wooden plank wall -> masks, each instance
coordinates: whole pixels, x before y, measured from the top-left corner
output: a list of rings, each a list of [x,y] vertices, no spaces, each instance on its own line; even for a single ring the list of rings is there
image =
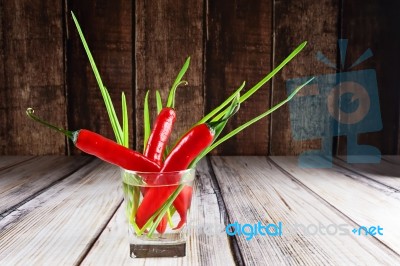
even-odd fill
[[[206,103],[207,111],[211,110],[228,97],[245,81],[247,90],[253,86],[267,74],[271,71],[272,31],[272,3],[268,1],[251,1],[241,0],[239,1],[209,1],[208,10],[206,45]],[[267,154],[269,139],[269,120],[265,119],[259,122],[256,128],[249,128],[238,134],[236,138],[229,140],[214,153],[229,155],[239,154],[243,155],[260,154]],[[227,126],[226,130],[231,130],[244,123],[251,118],[256,116],[269,108],[270,91],[271,87],[268,83],[264,88],[257,92],[257,96],[253,97],[241,105],[240,116],[235,116]]]
[[[178,119],[173,138],[175,139],[204,114],[220,103],[245,80],[248,89],[275,67],[303,40],[309,40],[306,49],[256,95],[243,105],[240,114],[231,121],[227,129],[234,128],[277,103],[286,97],[285,81],[292,78],[333,73],[326,65],[316,60],[315,56],[318,50],[339,66],[337,40],[341,38],[349,39],[348,62],[352,62],[369,47],[375,56],[361,65],[358,69],[375,68],[377,73],[383,128],[380,132],[363,134],[359,139],[361,143],[374,145],[385,154],[399,154],[400,93],[397,80],[397,65],[400,60],[400,42],[399,17],[395,14],[400,7],[398,1],[381,3],[377,0],[355,1],[302,0],[298,1],[243,1],[202,1],[198,0],[150,2],[146,1],[66,0],[52,1],[0,0],[0,155],[74,154],[78,152],[64,137],[30,121],[25,116],[26,107],[34,107],[39,115],[55,124],[72,129],[86,128],[114,138],[100,93],[70,15],[72,9],[79,20],[105,84],[109,90],[119,115],[121,111],[121,91],[125,92],[127,96],[131,128],[131,146],[141,150],[143,146],[143,101],[146,91],[150,89],[150,103],[154,118],[156,88],[160,91],[165,103],[168,91],[185,59],[191,55],[191,66],[184,79],[190,84],[177,90]],[[286,106],[220,147],[212,154],[231,155],[295,155],[309,149],[318,149],[321,140],[294,141],[291,134],[289,108]],[[346,150],[346,137],[335,139],[335,149],[339,154]]]
[[[400,150],[399,110],[400,92],[400,88],[398,80],[399,74],[397,65],[400,60],[399,46],[400,44],[400,31],[398,25],[400,25],[400,16],[397,14],[400,9],[400,1],[387,1],[367,0],[360,5],[353,1],[343,1],[343,11],[341,15],[342,24],[341,22],[340,37],[349,39],[348,58],[348,63],[353,62],[368,48],[372,49],[374,56],[353,69],[358,70],[371,68],[376,70],[377,74],[381,113],[383,125],[383,130],[375,133],[362,134],[359,139],[360,143],[365,144],[369,144],[380,148],[382,154],[399,154]],[[340,153],[344,153],[345,144],[339,141],[338,149]]]
[[[38,109],[43,117],[61,126],[66,126],[66,99],[64,77],[64,46],[63,9],[62,2],[49,0],[39,1],[21,0],[19,1],[0,1],[0,127],[0,154],[18,154],[22,155],[29,154],[65,154],[66,150],[65,139],[52,133],[37,124],[31,123],[26,118],[25,111],[29,106]]]

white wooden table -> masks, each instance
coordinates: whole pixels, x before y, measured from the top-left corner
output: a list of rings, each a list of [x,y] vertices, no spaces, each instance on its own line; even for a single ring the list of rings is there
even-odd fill
[[[297,157],[210,157],[198,164],[196,192],[193,199],[191,236],[187,248],[187,257],[181,258],[133,259],[129,257],[129,245],[126,237],[127,227],[123,212],[121,183],[118,168],[89,157],[73,157],[51,156],[32,157],[2,156],[0,160],[0,265],[223,265],[400,265],[400,156],[384,156],[380,164],[360,165],[350,165],[339,159],[335,159],[333,169],[305,169],[297,167]],[[245,236],[227,236],[225,226],[232,222],[255,224],[259,221],[263,224],[282,222],[282,236],[265,236],[257,235],[248,241]],[[359,235],[350,230],[362,227],[379,226],[384,230],[382,235]]]

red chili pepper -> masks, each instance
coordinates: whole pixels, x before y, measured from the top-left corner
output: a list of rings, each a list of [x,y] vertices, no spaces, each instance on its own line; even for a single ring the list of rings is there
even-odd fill
[[[214,128],[206,124],[201,124],[194,127],[179,140],[179,141],[168,156],[160,172],[167,172],[185,170],[196,157],[206,148],[212,143],[214,135]],[[136,223],[141,229],[151,216],[159,209],[178,186],[173,186],[157,187],[149,188],[139,207],[136,214]],[[188,202],[186,196],[182,203],[174,205],[178,212],[181,218],[180,225],[186,223],[187,204]],[[168,178],[171,180],[162,180],[167,183],[179,181],[180,175],[175,178]]]
[[[179,194],[175,200],[173,204],[180,216],[180,221],[176,227],[173,229],[178,229],[182,227],[186,222],[187,218],[187,212],[190,207],[192,198],[193,188],[190,186],[185,186]]]
[[[133,150],[131,150],[111,140],[91,131],[85,129],[74,131],[70,131],[59,128],[33,115],[34,111],[31,107],[26,110],[27,115],[34,120],[50,128],[62,133],[71,139],[76,147],[87,153],[95,156],[105,161],[116,165],[128,170],[152,172],[156,172],[160,171],[160,166],[156,163],[150,160],[143,155]]]
[[[214,135],[214,130],[207,124],[201,124],[195,128],[195,131],[189,131],[174,148],[166,160],[161,171],[178,171],[186,169],[195,158],[206,148],[212,143]],[[189,209],[191,202],[193,190],[191,186],[185,186],[175,200],[173,204],[179,214],[181,219],[179,223],[174,229],[178,229],[186,223],[187,215],[187,210]],[[187,156],[192,153],[197,155],[193,156]]]
[[[176,120],[176,111],[172,108],[166,107],[161,110],[156,119],[154,123],[153,129],[147,143],[144,154],[146,157],[160,165],[162,165],[162,158],[170,136],[171,135],[173,126]],[[157,228],[158,233],[164,233],[166,229],[168,220],[166,214],[162,219]],[[145,195],[148,189],[143,187],[142,193]]]
[[[167,107],[163,108],[157,117],[152,131],[147,143],[145,150],[144,155],[148,158],[160,165],[162,164],[162,158],[169,138],[172,132],[173,126],[176,120],[176,111],[172,108]]]
[[[95,156],[105,161],[116,165],[128,170],[151,172],[156,172],[160,171],[160,166],[140,153],[125,147],[115,142],[89,130],[81,129],[81,130],[73,132],[73,141],[76,147],[87,153]]]

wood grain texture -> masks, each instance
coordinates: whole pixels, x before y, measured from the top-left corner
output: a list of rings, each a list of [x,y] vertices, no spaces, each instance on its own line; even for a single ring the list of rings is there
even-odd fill
[[[41,116],[61,126],[66,126],[66,106],[64,84],[63,28],[62,23],[62,1],[55,1],[48,0],[40,1],[21,0],[23,1],[1,1],[0,6],[0,110],[0,155],[31,155],[54,154],[65,154],[65,138],[29,120],[24,111],[29,107],[36,109]]]
[[[383,157],[382,155],[382,159],[386,161],[391,163],[392,164],[396,164],[394,165],[400,164],[400,160],[399,156],[388,155],[384,155]]]
[[[74,12],[79,22],[100,73],[103,82],[109,92],[122,126],[121,105],[121,93],[125,92],[127,100],[131,142],[132,144],[134,139],[133,101],[134,89],[132,85],[133,81],[133,52],[132,0],[116,1],[98,0],[92,1],[68,1],[68,11],[66,15],[68,23],[67,58],[68,96],[68,126],[72,129],[86,128],[101,134],[115,141],[115,138],[98,85],[71,16],[70,11]],[[71,149],[72,153],[78,153],[77,149]]]
[[[60,265],[75,265],[79,263],[91,245],[102,231],[122,200],[122,193],[120,189],[120,175],[117,167],[102,163],[96,160],[87,167],[82,169],[50,188],[40,195],[20,207],[0,221],[0,261],[5,265],[16,265],[28,263],[34,265],[50,265],[56,263]]]
[[[400,155],[400,132],[398,132],[397,135],[397,153],[395,154]],[[399,114],[398,124],[400,125],[400,116]],[[400,113],[400,103],[398,108],[399,109],[398,113]],[[400,102],[400,100],[398,101]],[[400,126],[399,127],[400,129]]]
[[[143,150],[143,108],[146,91],[150,90],[149,100],[153,122],[156,114],[155,90],[159,90],[165,107],[168,92],[187,57],[191,56],[191,63],[189,69],[183,79],[189,81],[189,86],[178,88],[176,95],[176,101],[177,121],[174,128],[171,143],[187,130],[202,117],[204,105],[203,64],[203,17],[204,13],[203,2],[199,0],[179,1],[168,0],[157,2],[140,0],[135,2],[135,66],[136,78],[135,82],[136,130],[137,140],[136,149]]]
[[[272,160],[288,173],[312,191],[322,199],[360,226],[365,226],[380,225],[384,230],[384,234],[373,236],[399,255],[400,253],[400,232],[397,227],[400,222],[400,216],[396,215],[400,207],[400,199],[398,196],[398,190],[394,191],[390,187],[386,187],[381,186],[380,189],[365,182],[360,182],[360,177],[365,177],[362,173],[358,175],[358,178],[353,178],[356,169],[352,172],[342,168],[336,167],[325,169],[315,169],[299,168],[295,157],[272,157]],[[390,178],[390,170],[386,178]],[[391,177],[395,180],[399,177]],[[396,258],[400,261],[400,257]]]
[[[336,64],[338,27],[339,1],[334,1],[324,0],[320,1],[306,0],[299,1],[274,1],[275,12],[274,13],[274,45],[273,49],[274,59],[273,65],[276,66],[298,45],[304,41],[308,41],[306,48],[274,78],[273,84],[272,99],[273,106],[287,97],[286,82],[291,79],[300,78],[318,75],[335,73],[336,72],[324,64],[316,60],[316,55],[319,50],[334,64]],[[319,139],[308,140],[306,136],[303,140],[294,140],[292,136],[292,132],[299,131],[301,127],[314,127],[310,124],[310,118],[301,114],[308,114],[320,116],[323,118],[326,113],[323,106],[310,99],[295,110],[290,110],[288,105],[286,105],[275,112],[271,115],[270,155],[297,155],[304,151],[311,149],[321,149],[321,143]],[[290,112],[296,115],[297,119],[296,123],[297,127],[292,127],[290,123]]]
[[[119,169],[95,159],[59,181],[53,183],[26,201],[16,192],[13,197],[20,200],[19,204],[4,216],[0,216],[0,264],[9,265],[29,264],[42,265],[58,264],[63,265],[107,265],[111,264],[124,265],[134,264],[143,265],[234,265],[235,252],[240,252],[242,264],[249,265],[396,265],[400,264],[399,235],[397,228],[399,221],[397,213],[400,203],[399,191],[393,185],[397,179],[396,170],[400,161],[400,156],[384,156],[381,165],[352,165],[344,167],[336,165],[330,169],[306,169],[298,167],[296,157],[221,157],[213,156],[210,164],[203,160],[198,165],[196,190],[191,212],[193,225],[192,234],[188,247],[188,256],[184,258],[156,259],[129,259],[125,217],[123,211]],[[51,156],[39,159],[35,157],[0,171],[0,188],[8,187],[7,183],[18,183],[13,173],[19,172],[24,175],[28,167],[34,175],[41,173],[42,183],[48,178],[48,173],[57,174],[52,166],[59,163],[60,174],[66,169],[61,165],[70,163],[64,158]],[[278,237],[256,235],[252,240],[246,241],[244,236],[227,237],[223,227],[235,221],[242,223],[283,223],[283,235]],[[382,236],[358,236],[349,231],[361,225],[379,225],[384,228]],[[312,224],[315,232],[315,225],[326,229],[325,233],[312,233]],[[343,227],[340,232],[336,229],[337,234],[327,233],[334,225]],[[238,245],[234,252],[230,243],[233,239]],[[302,223],[305,227],[294,227]],[[4,197],[0,191],[1,203]],[[78,157],[68,160],[83,159]]]
[[[366,179],[382,184],[394,190],[393,193],[397,193],[400,189],[400,164],[391,162],[392,161],[383,160],[378,164],[348,164],[343,157],[339,158],[334,160],[335,163],[340,166],[351,171],[355,171],[359,175],[363,176],[365,180]]]
[[[2,170],[6,168],[12,167],[18,164],[23,162],[35,158],[32,156],[1,156],[0,163],[0,170]]]
[[[0,195],[1,199],[0,208],[0,214],[4,215],[3,212],[11,209],[15,206],[34,195],[38,192],[50,186],[57,181],[72,173],[88,162],[92,158],[88,157],[76,157],[54,156],[41,156],[17,165],[11,168],[6,168],[0,171]]]
[[[397,11],[400,9],[400,1],[388,1],[369,0],[365,1],[343,1],[341,20],[341,38],[349,40],[348,47],[346,69],[352,64],[369,48],[372,50],[373,57],[353,68],[351,70],[375,69],[376,71],[378,85],[380,108],[382,119],[383,129],[378,132],[359,134],[359,144],[365,144],[372,145],[380,149],[382,154],[399,154],[400,150],[399,140],[400,106],[400,91],[398,87],[398,75],[397,66],[400,59],[400,54],[397,49],[400,45],[400,31],[398,26],[400,23],[400,18]],[[338,150],[339,154],[346,154],[346,138],[340,138],[338,144]]]
[[[400,60],[399,46],[400,42],[399,17],[396,12],[400,7],[400,2],[375,0],[357,1],[302,0],[278,1],[230,1],[170,0],[159,2],[141,0],[137,1],[78,0],[44,1],[11,0],[0,2],[0,155],[39,155],[79,153],[66,138],[26,118],[25,109],[32,106],[41,117],[59,126],[75,129],[86,128],[115,139],[104,103],[70,13],[74,11],[81,25],[105,84],[110,92],[117,114],[121,119],[121,92],[126,92],[131,133],[130,146],[141,151],[143,147],[143,102],[146,91],[150,90],[150,104],[153,122],[155,117],[155,91],[160,90],[165,105],[168,91],[186,58],[191,55],[191,65],[185,77],[190,85],[178,89],[176,99],[178,117],[171,144],[207,112],[213,109],[246,80],[247,85],[243,93],[278,65],[301,41],[308,40],[308,46],[269,83],[243,105],[238,114],[228,123],[227,132],[286,98],[286,81],[296,78],[370,69],[376,69],[383,129],[377,132],[363,133],[358,137],[359,143],[375,146],[384,154],[400,154],[400,91],[397,87],[397,64]],[[328,116],[325,107],[310,98],[294,109],[295,118],[290,117],[290,109],[287,105],[238,135],[214,151],[213,155],[297,155],[307,150],[320,149],[322,138],[304,136],[301,140],[294,139],[292,132],[300,132],[303,128],[327,123]],[[345,66],[340,66],[337,42],[341,37],[349,40]],[[334,137],[332,145],[333,152],[342,155],[347,153],[347,137]],[[374,56],[350,70],[351,65],[369,47]],[[331,61],[336,70],[317,60],[316,55],[319,51]],[[293,119],[296,125],[289,124]]]
[[[272,1],[259,1],[208,1],[206,59],[206,70],[205,74],[206,84],[206,111],[208,112],[215,108],[234,92],[245,80],[247,84],[242,94],[252,87],[271,71],[272,54]],[[263,118],[257,125],[243,131],[233,138],[220,146],[215,150],[214,154],[235,155],[266,155],[269,147],[269,120]],[[270,84],[266,84],[251,98],[241,105],[241,109],[227,124],[225,132],[228,132],[267,110],[270,104]]]
[[[397,219],[383,214],[383,210],[389,214],[399,208],[399,201],[390,198],[374,189],[369,188],[333,171],[326,170],[326,172],[314,171],[307,171],[297,168],[296,162],[285,158],[273,157],[274,162],[279,162],[279,166],[284,168],[287,173],[282,172],[280,168],[265,157],[212,157],[213,168],[221,189],[231,223],[236,221],[242,224],[247,223],[253,224],[259,221],[264,224],[283,222],[283,236],[256,236],[251,240],[247,241],[244,236],[235,236],[242,251],[245,264],[268,265],[359,265],[367,264],[380,265],[391,265],[400,263],[400,256],[391,250],[398,250],[398,237],[389,234],[397,234],[393,222]],[[359,224],[385,223],[388,234],[385,239],[366,237],[360,241],[359,237],[349,231],[357,225],[353,221]],[[298,224],[311,225],[347,225],[347,235],[326,235],[310,233],[294,225]],[[372,209],[368,210],[364,208],[357,209],[358,204],[365,206],[367,198],[372,199],[371,204],[376,203],[380,211],[374,214]],[[369,219],[364,219],[366,215],[371,215]],[[384,241],[388,247],[384,246],[380,241]]]
[[[210,170],[205,159],[198,163],[196,185],[191,212],[191,227],[190,232],[191,236],[187,246],[187,256],[183,258],[161,258],[141,259],[137,258],[133,259],[129,257],[129,244],[127,238],[127,224],[124,212],[124,205],[120,207],[83,261],[81,265],[97,265],[101,264],[108,265],[129,265],[133,263],[136,265],[169,265],[235,265],[230,247],[228,238],[224,230],[224,214],[218,204],[214,185],[211,183]]]

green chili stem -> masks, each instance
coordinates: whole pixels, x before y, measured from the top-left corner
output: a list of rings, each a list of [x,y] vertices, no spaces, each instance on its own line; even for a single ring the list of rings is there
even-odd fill
[[[27,108],[26,113],[30,118],[52,129],[62,133],[68,137],[72,139],[73,139],[74,135],[74,132],[63,129],[55,126],[46,121],[45,121],[34,115],[34,109],[32,108]]]
[[[226,125],[230,117],[232,117],[238,110],[240,106],[239,101],[240,96],[240,92],[238,91],[236,96],[233,100],[231,104],[227,109],[225,115],[218,121],[213,121],[208,123],[212,125],[214,124],[214,130],[215,130],[213,142],[217,141],[216,140],[222,132]],[[206,149],[197,157],[193,160],[189,166],[189,168],[191,168],[198,163],[199,160],[204,157],[206,153],[208,153],[207,149]]]

